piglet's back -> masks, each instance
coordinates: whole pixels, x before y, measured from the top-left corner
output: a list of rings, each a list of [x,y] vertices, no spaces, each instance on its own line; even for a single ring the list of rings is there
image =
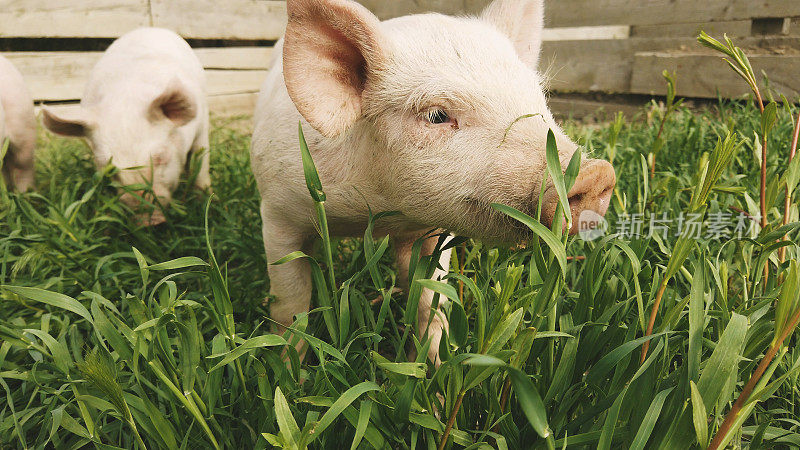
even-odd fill
[[[82,102],[85,106],[100,102],[108,90],[117,90],[119,85],[123,89],[137,84],[153,86],[154,92],[167,85],[176,75],[184,85],[204,96],[206,92],[206,84],[204,71],[202,65],[194,52],[185,40],[170,30],[159,28],[140,28],[124,35],[115,41],[106,51],[93,70],[88,81]]]

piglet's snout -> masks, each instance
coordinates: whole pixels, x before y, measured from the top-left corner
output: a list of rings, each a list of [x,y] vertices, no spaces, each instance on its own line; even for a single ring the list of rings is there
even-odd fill
[[[586,228],[592,228],[597,225],[591,220],[582,220],[583,217],[590,216],[585,214],[588,210],[597,214],[593,217],[601,217],[605,215],[610,205],[611,198],[616,182],[615,170],[609,162],[602,160],[588,160],[583,166],[575,183],[568,196],[572,218],[572,227],[569,234],[576,234]]]
[[[616,182],[615,170],[609,162],[603,160],[591,159],[583,163],[577,179],[568,195],[568,199],[572,217],[572,227],[569,234],[575,234],[598,226],[599,218],[605,215],[610,205],[611,198]],[[549,226],[553,223],[558,202],[558,194],[553,188],[547,190],[543,200],[542,220]],[[594,214],[586,214],[590,212]]]
[[[136,212],[135,219],[136,223],[140,226],[148,227],[160,225],[166,222],[166,218],[160,207],[150,208],[147,204],[153,202],[152,196],[142,191],[137,191],[133,193],[127,192],[120,197],[120,201],[132,210]],[[165,206],[169,203],[169,199],[159,197],[159,203]]]

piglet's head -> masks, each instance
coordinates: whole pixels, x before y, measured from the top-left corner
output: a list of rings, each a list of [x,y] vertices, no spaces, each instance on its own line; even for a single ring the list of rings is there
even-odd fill
[[[549,180],[544,195],[539,198],[546,169],[546,142],[549,129],[555,134],[563,171],[578,147],[560,130],[548,108],[538,65],[543,25],[543,0],[495,0],[480,16],[456,18],[435,14],[409,16],[382,22],[358,3],[346,0],[287,0],[289,18],[284,47],[284,76],[289,94],[302,115],[320,134],[352,143],[347,148],[361,148],[359,158],[381,195],[409,219],[424,226],[445,228],[459,234],[511,242],[527,236],[512,221],[491,209],[491,203],[502,203],[534,215],[541,201],[543,222],[552,223],[558,198]],[[575,224],[583,211],[606,212],[615,182],[615,171],[608,162],[583,158],[580,174],[568,197]]]
[[[149,85],[139,86],[129,86],[120,90],[120,96],[104,98],[96,105],[57,112],[49,108],[43,107],[43,123],[50,131],[63,136],[85,138],[92,150],[95,163],[99,171],[111,162],[117,167],[117,181],[124,186],[152,186],[152,194],[141,191],[123,193],[120,200],[135,211],[147,210],[146,203],[156,203],[163,208],[169,204],[186,162],[186,149],[191,143],[185,142],[179,128],[198,118],[197,106],[191,94],[179,80],[174,79],[161,89]],[[166,221],[162,213],[157,207],[155,212],[140,213],[140,223],[146,225],[156,225]]]

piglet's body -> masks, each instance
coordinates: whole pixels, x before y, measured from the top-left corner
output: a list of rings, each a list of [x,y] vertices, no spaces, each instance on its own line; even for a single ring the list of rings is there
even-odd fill
[[[62,135],[86,138],[92,148],[97,166],[102,167],[111,162],[119,169],[119,180],[124,186],[150,182],[159,204],[167,205],[184,169],[190,153],[203,151],[202,165],[196,181],[197,188],[206,189],[210,187],[208,141],[209,122],[204,69],[194,52],[184,40],[172,31],[156,28],[143,28],[131,32],[116,40],[107,50],[92,71],[83,96],[80,109],[60,115],[45,109],[44,123],[50,130]],[[123,195],[122,200],[134,207],[138,202],[135,196]],[[150,219],[151,224],[162,222],[164,218],[157,212]]]
[[[305,249],[316,234],[313,205],[304,181],[296,127],[301,120],[327,196],[326,205],[331,232],[341,236],[358,236],[364,232],[370,211],[396,211],[401,214],[379,222],[379,233],[392,235],[397,253],[399,283],[407,282],[412,244],[428,230],[439,228],[456,234],[501,242],[515,242],[529,238],[522,228],[491,208],[492,203],[503,203],[535,216],[546,166],[545,150],[548,131],[553,129],[564,169],[577,148],[558,127],[548,109],[537,66],[543,25],[543,0],[496,0],[480,16],[456,18],[433,14],[409,16],[382,22],[359,4],[345,0],[287,0],[289,18],[285,41],[277,47],[284,59],[274,65],[260,95],[252,146],[252,164],[262,197],[263,236],[269,263],[295,251]],[[298,260],[269,268],[273,301],[269,312],[277,322],[290,326],[294,315],[308,310],[312,291],[308,264]],[[614,169],[605,161],[585,159],[569,200],[574,219],[587,210],[605,214],[615,182]],[[442,312],[432,310],[433,293],[425,290],[420,301],[417,334],[432,338],[429,357],[438,363],[439,341],[448,324]],[[542,201],[542,217],[547,224],[553,221],[558,196],[549,181]],[[440,260],[443,270],[448,268],[449,251]],[[436,241],[429,239],[422,250],[430,252]]]
[[[36,124],[33,102],[21,74],[8,59],[0,56],[0,146],[5,139],[9,139],[9,148],[3,162],[3,176],[7,185],[20,191],[25,191],[34,186],[34,157],[36,142]]]

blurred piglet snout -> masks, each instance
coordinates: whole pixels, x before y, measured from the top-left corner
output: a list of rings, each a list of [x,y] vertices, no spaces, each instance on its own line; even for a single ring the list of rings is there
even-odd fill
[[[135,220],[138,225],[144,227],[150,227],[159,225],[166,222],[166,217],[161,207],[166,207],[171,199],[167,197],[158,196],[156,202],[152,194],[141,191],[134,191],[132,192],[126,192],[121,195],[120,200],[122,203],[135,212]]]
[[[572,224],[571,234],[577,234],[580,230],[580,215],[589,210],[600,216],[604,216],[609,208],[613,190],[616,185],[616,175],[613,167],[608,161],[592,159],[587,161],[582,167],[577,180],[568,194],[568,198],[572,215]]]

